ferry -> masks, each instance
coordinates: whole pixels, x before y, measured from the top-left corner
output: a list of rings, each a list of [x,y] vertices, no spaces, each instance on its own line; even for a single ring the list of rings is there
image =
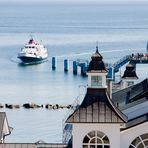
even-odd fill
[[[33,38],[31,38],[28,43],[24,46],[18,54],[18,58],[22,61],[23,64],[36,64],[41,63],[47,61],[48,57],[48,53],[47,48],[46,49],[43,45],[36,42],[35,42]]]

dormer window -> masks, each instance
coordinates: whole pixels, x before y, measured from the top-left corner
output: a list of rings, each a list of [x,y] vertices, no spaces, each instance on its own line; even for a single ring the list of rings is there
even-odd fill
[[[102,77],[100,76],[91,76],[91,86],[94,87],[102,86]]]

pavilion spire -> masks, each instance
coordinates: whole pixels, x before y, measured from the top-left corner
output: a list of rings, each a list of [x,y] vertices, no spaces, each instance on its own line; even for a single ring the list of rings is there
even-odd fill
[[[96,43],[96,53],[99,53],[98,48],[98,40]]]

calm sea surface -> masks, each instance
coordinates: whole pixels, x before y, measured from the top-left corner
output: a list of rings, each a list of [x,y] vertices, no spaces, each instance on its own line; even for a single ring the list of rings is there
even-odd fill
[[[49,103],[54,104],[71,104],[82,92],[80,85],[87,85],[87,77],[81,77],[80,72],[77,76],[73,76],[71,68],[68,73],[63,73],[63,59],[68,58],[70,61],[70,68],[72,65],[72,60],[79,58],[90,58],[91,54],[95,52],[96,41],[99,41],[99,51],[104,57],[104,61],[113,63],[122,57],[127,54],[142,52],[146,53],[146,44],[148,40],[148,5],[98,5],[73,5],[29,4],[0,4],[0,103],[4,104],[6,103],[19,104],[30,103],[45,104]],[[14,128],[11,135],[6,138],[6,142],[35,142],[39,140],[43,140],[47,142],[62,142],[62,122],[68,110],[67,109],[59,110],[47,110],[44,108],[40,109],[28,110],[22,108],[13,110],[7,109],[0,109],[6,112],[10,126]],[[38,65],[26,66],[21,66],[17,58],[17,54],[24,45],[29,39],[31,34],[33,35],[34,39],[44,44],[48,48],[49,56],[49,60],[46,62]],[[140,78],[139,82],[148,76],[148,65],[137,65],[137,74]],[[51,56],[57,56],[57,69],[52,72],[51,65]],[[122,67],[121,73],[124,69]]]

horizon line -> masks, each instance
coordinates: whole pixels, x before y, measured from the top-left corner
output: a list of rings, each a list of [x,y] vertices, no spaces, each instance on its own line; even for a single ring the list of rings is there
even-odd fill
[[[26,4],[30,4],[35,2],[35,4],[40,3],[58,4],[148,4],[148,1],[146,0],[139,0],[141,1],[137,0],[100,0],[102,1],[94,0],[86,0],[88,1],[84,0],[20,0],[22,1],[18,0],[0,0],[0,3],[7,4],[9,1],[9,4],[17,3],[19,4],[24,3]]]

